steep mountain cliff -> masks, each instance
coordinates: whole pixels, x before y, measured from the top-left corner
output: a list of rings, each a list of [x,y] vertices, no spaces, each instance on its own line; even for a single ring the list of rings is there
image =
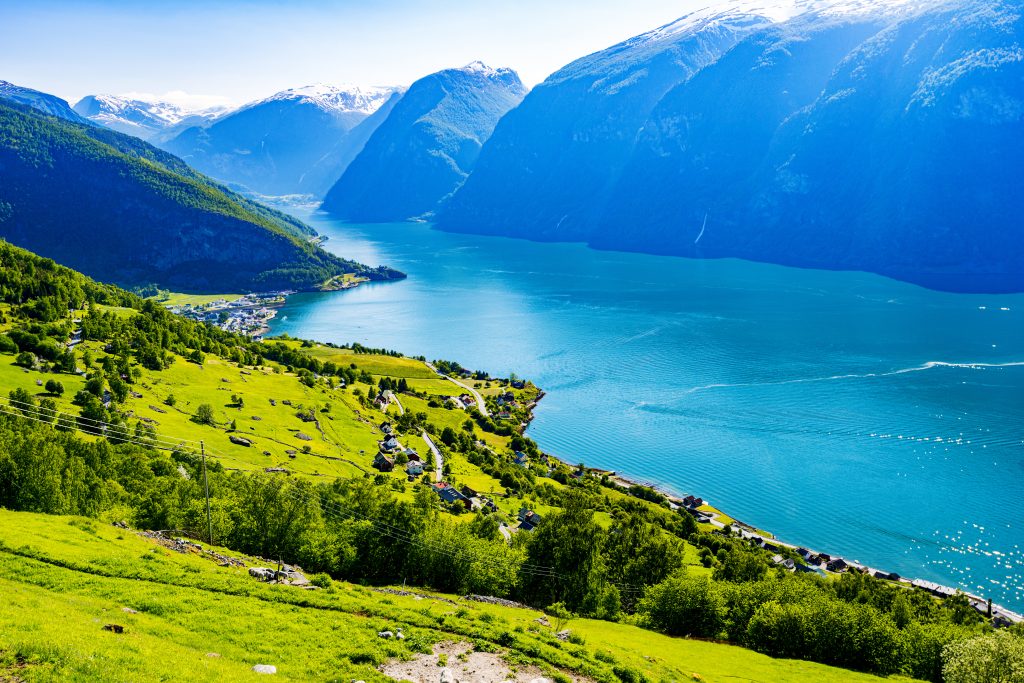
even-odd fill
[[[970,0],[903,2],[817,0],[778,5],[762,13],[715,53],[705,51],[702,63],[673,61],[678,76],[643,116],[635,112],[655,98],[643,89],[596,96],[599,73],[619,74],[603,64],[631,64],[638,84],[650,78],[648,37],[671,30],[671,26],[587,58],[550,78],[499,124],[473,175],[438,218],[441,228],[555,240],[581,240],[602,248],[702,257],[736,257],[808,267],[868,270],[935,288],[971,291],[1024,291],[1024,248],[1019,219],[1024,207],[1019,191],[1024,135],[1024,26],[1018,2]],[[559,137],[549,132],[567,124],[556,113],[593,111],[605,105],[595,124],[569,128]],[[563,72],[583,64],[597,66],[585,96],[574,91]],[[724,10],[716,22],[730,26],[750,12],[741,4]],[[687,17],[689,53],[706,30]]]
[[[441,71],[414,82],[324,199],[323,209],[352,221],[389,221],[417,217],[433,211],[440,201],[461,185],[474,167],[483,144],[491,134],[498,119],[522,99],[525,89],[516,73],[509,69],[494,69],[477,62],[462,68]]]

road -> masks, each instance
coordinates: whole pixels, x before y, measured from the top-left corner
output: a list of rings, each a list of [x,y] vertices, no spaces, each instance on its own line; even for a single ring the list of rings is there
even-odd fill
[[[443,457],[441,453],[429,436],[425,430],[422,430],[422,437],[434,456],[436,465],[435,474],[435,480],[440,483],[443,479]]]

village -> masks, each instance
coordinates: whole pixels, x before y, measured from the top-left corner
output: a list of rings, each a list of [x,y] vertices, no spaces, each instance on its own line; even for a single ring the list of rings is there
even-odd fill
[[[269,329],[269,323],[277,314],[277,308],[284,304],[286,297],[295,292],[287,291],[247,294],[233,299],[221,298],[201,303],[185,303],[167,306],[170,311],[196,321],[208,323],[226,331],[246,335],[259,342]]]

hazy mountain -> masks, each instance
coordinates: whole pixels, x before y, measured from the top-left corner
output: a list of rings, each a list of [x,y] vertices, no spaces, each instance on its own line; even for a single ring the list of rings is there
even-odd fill
[[[28,88],[15,85],[6,81],[0,80],[0,101],[14,102],[28,106],[47,114],[78,123],[87,123],[83,118],[73,111],[66,100],[52,95]]]
[[[189,127],[160,145],[201,171],[221,180],[239,184],[264,195],[309,194],[321,196],[341,174],[380,120],[372,115],[383,107],[387,107],[398,90],[390,87],[337,87],[317,85],[280,92],[271,97],[245,106],[204,125]]]
[[[108,95],[89,95],[78,101],[73,108],[76,113],[100,125],[153,142],[157,135],[174,128],[179,132],[185,128],[202,124],[222,115],[230,109],[225,106],[201,107],[189,107],[156,98],[142,99],[135,97]]]
[[[299,221],[238,196],[190,169],[179,159],[136,138],[88,124],[69,122],[16,103],[0,103],[0,237],[95,277],[127,286],[155,283],[175,290],[223,292],[315,287],[329,277],[346,272],[363,272],[374,280],[401,275],[387,269],[373,269],[335,257],[311,243],[312,230]]]
[[[379,221],[400,220],[420,216],[434,210],[438,203],[462,184],[475,165],[481,149],[500,117],[521,101],[526,91],[517,74],[509,69],[494,69],[475,62],[465,67],[440,71],[414,82],[385,120],[376,130],[325,198],[323,208],[341,217],[355,221]]]
[[[913,2],[866,1],[779,3],[753,18],[743,4],[728,8],[708,27],[688,17],[671,56],[680,76],[641,117],[638,113],[655,97],[639,84],[652,81],[651,38],[671,31],[673,25],[572,64],[537,88],[501,122],[482,153],[476,172],[442,214],[438,224],[447,229],[517,235],[534,239],[584,240],[598,247],[703,257],[736,257],[809,267],[869,270],[933,287],[961,290],[1024,290],[1024,240],[1021,233],[1020,159],[1024,148],[1024,30],[1019,2],[970,0]],[[629,87],[595,94],[600,72],[619,82],[622,64],[630,64]],[[716,35],[742,21],[732,38],[703,49],[709,29]],[[585,69],[594,80],[584,87],[565,76]]]

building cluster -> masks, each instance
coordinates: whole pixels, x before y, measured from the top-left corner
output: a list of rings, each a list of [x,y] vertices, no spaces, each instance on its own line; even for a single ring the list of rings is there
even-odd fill
[[[267,331],[269,323],[277,314],[277,307],[284,303],[285,297],[292,292],[276,292],[245,295],[235,300],[220,299],[204,304],[195,305],[191,304],[168,307],[171,311],[196,321],[208,323],[224,330],[253,337],[258,340],[262,339],[262,335]]]

